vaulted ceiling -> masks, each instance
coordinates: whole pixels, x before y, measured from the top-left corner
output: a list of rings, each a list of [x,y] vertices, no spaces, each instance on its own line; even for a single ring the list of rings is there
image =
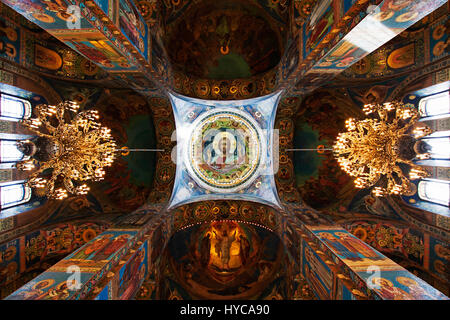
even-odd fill
[[[137,1],[142,16],[151,29],[154,48],[151,57],[152,75],[165,75],[150,85],[144,76],[126,71],[121,76],[120,83],[116,77],[119,71],[107,72],[2,4],[2,11],[22,34],[28,34],[26,47],[17,48],[22,55],[13,65],[28,70],[38,76],[25,78],[26,73],[16,77],[18,83],[46,94],[48,100],[76,100],[85,108],[98,108],[104,124],[109,127],[119,144],[134,148],[160,148],[164,152],[133,154],[121,157],[107,173],[106,180],[93,186],[91,194],[83,199],[70,198],[58,207],[50,204],[40,209],[39,215],[48,208],[54,211],[47,221],[51,223],[83,218],[81,211],[90,217],[95,214],[128,213],[146,203],[166,203],[170,198],[177,169],[170,156],[175,143],[171,137],[175,127],[171,103],[159,86],[195,98],[218,100],[246,99],[273,93],[283,83],[290,81],[291,71],[299,66],[299,30],[311,14],[315,1],[259,0],[230,0],[218,1],[196,0]],[[309,223],[329,222],[329,217],[346,220],[348,210],[364,214],[372,210],[381,216],[379,208],[386,204],[367,205],[367,195],[357,191],[350,178],[341,171],[330,153],[291,153],[288,148],[315,148],[320,145],[330,147],[338,132],[344,129],[345,118],[361,115],[360,106],[367,102],[381,102],[388,98],[401,98],[407,88],[434,77],[426,67],[435,62],[429,59],[431,48],[424,40],[424,34],[432,32],[430,25],[446,14],[442,10],[422,19],[409,29],[338,75],[333,81],[325,71],[322,78],[309,74],[302,76],[296,87],[287,88],[278,106],[275,126],[280,132],[280,168],[275,178],[279,199],[285,203],[295,203],[323,210],[329,214],[318,215],[312,210],[298,214]],[[174,235],[164,252],[153,252],[163,256],[168,278],[162,289],[162,297],[171,298],[175,286],[180,297],[211,298],[251,298],[284,296],[287,288],[279,287],[273,292],[264,292],[265,287],[275,288],[274,282],[281,281],[286,271],[281,264],[286,259],[277,229],[280,223],[274,208],[253,202],[213,200],[181,206],[173,210]],[[214,251],[213,233],[239,239],[239,254],[224,271],[219,247]],[[318,38],[331,33],[330,12],[326,11],[311,32]],[[328,78],[316,92],[306,94],[304,88]],[[354,22],[347,18],[340,32],[344,33]],[[393,214],[390,209],[382,218],[392,218]],[[58,1],[37,1],[43,6]],[[312,58],[301,63],[305,64],[317,62]],[[359,227],[349,222],[349,229]],[[311,54],[319,54],[320,50],[312,50]],[[57,68],[55,60],[62,61]],[[127,83],[133,90],[123,87]]]

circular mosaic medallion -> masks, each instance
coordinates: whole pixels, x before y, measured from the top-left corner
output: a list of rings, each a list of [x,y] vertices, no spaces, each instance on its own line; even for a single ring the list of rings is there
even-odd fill
[[[192,123],[193,129],[189,138],[186,162],[188,170],[199,185],[211,191],[218,192],[236,192],[250,185],[258,175],[259,168],[261,164],[262,147],[264,138],[257,122],[244,112],[235,109],[225,108],[218,108],[204,113]]]

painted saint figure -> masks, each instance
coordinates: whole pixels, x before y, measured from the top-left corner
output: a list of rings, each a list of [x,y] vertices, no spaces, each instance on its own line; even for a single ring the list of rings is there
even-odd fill
[[[377,293],[378,291],[384,299],[395,300],[411,300],[412,298],[413,297],[403,290],[394,286],[392,282],[387,279],[383,278],[374,278],[373,280],[372,278],[372,283],[378,285],[380,289],[376,289]]]
[[[250,244],[246,237],[241,234],[241,235],[238,236],[239,246],[240,250],[239,251],[239,255],[243,266],[244,265],[245,265],[249,257],[250,251]]]
[[[318,235],[323,242],[339,255],[346,259],[354,261],[362,261],[363,259],[359,256],[357,252],[354,252],[348,248],[336,237],[332,234],[327,232],[320,232]]]
[[[217,242],[215,246],[215,251],[218,255],[221,261],[223,267],[229,269],[230,253],[231,246],[234,241],[235,241],[236,237],[236,229],[230,236],[229,234],[227,230],[228,229],[224,229],[221,234],[219,232],[219,234],[214,231],[213,232],[217,240]]]
[[[111,237],[113,237],[113,234],[103,234],[98,238],[96,239],[91,243],[83,247],[71,257],[69,258],[74,259],[87,259],[93,254],[101,250],[109,244],[111,240]]]
[[[122,248],[125,243],[127,242],[130,237],[130,235],[126,234],[123,234],[116,236],[113,241],[108,244],[108,245],[103,247],[101,250],[97,251],[93,257],[91,259],[96,261],[105,260],[109,258],[112,254]]]
[[[376,252],[373,248],[366,244],[362,241],[345,232],[336,232],[335,235],[339,237],[339,241],[348,249],[354,252],[358,252],[365,257],[374,260],[381,260],[385,259],[385,257]]]
[[[209,264],[210,260],[211,240],[211,233],[209,232],[207,232],[205,236],[202,240],[201,242],[200,255],[200,261],[202,265],[202,266],[206,266]]]

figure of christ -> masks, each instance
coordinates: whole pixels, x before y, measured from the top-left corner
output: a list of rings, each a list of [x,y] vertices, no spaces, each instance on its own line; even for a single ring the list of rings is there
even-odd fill
[[[219,150],[213,150],[217,153],[216,154],[212,159],[212,166],[216,168],[222,169],[228,166],[236,163],[236,159],[234,155],[234,151],[231,147],[231,141],[226,136],[222,137],[218,145]]]
[[[226,229],[222,231],[222,234],[219,234],[214,231],[212,232],[214,233],[217,240],[216,244],[215,245],[215,251],[218,255],[221,261],[223,269],[224,268],[229,269],[230,251],[232,243],[235,241],[236,235],[236,230],[234,230],[233,234],[229,235]]]

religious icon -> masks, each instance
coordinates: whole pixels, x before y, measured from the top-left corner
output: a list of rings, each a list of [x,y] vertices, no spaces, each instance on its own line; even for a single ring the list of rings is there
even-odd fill
[[[138,286],[140,282],[143,278],[145,274],[145,264],[141,264],[144,262],[146,252],[145,248],[141,247],[131,260],[126,265],[121,278],[119,286],[118,295],[123,299],[127,299],[136,291]]]
[[[220,259],[223,268],[228,269],[230,268],[229,264],[230,258],[230,252],[232,243],[236,240],[236,230],[233,230],[233,233],[225,227],[220,234],[213,230],[213,232],[217,241],[214,248],[215,252]]]
[[[205,149],[203,153],[203,158],[205,162],[214,168],[219,170],[225,168],[229,170],[231,166],[238,165],[245,161],[245,143],[240,136],[234,134],[228,131],[221,131],[214,136],[212,143],[205,143]]]
[[[40,67],[51,70],[58,70],[62,65],[62,59],[60,55],[56,52],[54,51],[36,44],[35,49],[35,64]]]
[[[72,259],[87,259],[90,255],[99,251],[103,248],[111,241],[110,238],[113,237],[113,234],[106,234],[102,235],[91,243],[79,249],[71,258]]]
[[[210,259],[211,243],[212,234],[211,232],[207,232],[201,242],[200,251],[200,260],[201,264],[205,267],[206,266],[210,263]]]
[[[245,234],[235,222],[216,222],[204,235],[199,244],[198,251],[200,263],[202,267],[210,266],[214,270],[220,270],[235,271],[244,266],[249,262],[251,253],[251,245]]]
[[[52,17],[46,14],[37,12],[32,14],[32,16],[37,20],[46,23],[54,23],[55,19]]]
[[[397,22],[407,22],[413,20],[417,17],[419,13],[414,11],[410,11],[400,15],[394,20]]]
[[[262,153],[261,149],[260,138],[263,134],[258,132],[256,128],[257,124],[251,119],[244,117],[242,112],[238,111],[228,112],[213,112],[206,113],[201,118],[197,118],[194,123],[194,130],[190,139],[188,164],[191,166],[187,168],[192,171],[192,176],[201,186],[215,191],[219,190],[227,192],[242,188],[256,178],[255,174],[259,164],[259,159]]]
[[[396,277],[396,281],[397,281],[401,284],[405,285],[409,290],[409,294],[413,296],[415,298],[413,299],[425,300],[434,299],[434,297],[428,293],[420,285],[417,281],[411,278],[407,277],[399,276],[401,277]]]
[[[311,32],[306,42],[306,47],[310,50],[314,49],[317,45],[322,36],[326,33],[328,29],[334,22],[334,15],[333,8],[329,7],[323,14],[322,16],[312,23],[308,24],[306,32],[308,33]]]
[[[242,263],[244,266],[247,262],[250,254],[250,244],[247,238],[241,234],[239,234],[237,239],[239,243],[239,255]]]
[[[48,290],[47,294],[41,297],[41,299],[46,300],[63,300],[68,298],[70,294],[69,291],[70,290],[68,286],[70,285],[71,288],[75,288],[79,286],[80,284],[74,279],[70,280],[64,281],[60,283],[54,288]]]
[[[377,277],[372,279],[372,284],[379,288],[380,289],[374,289],[378,292],[379,292],[384,299],[395,300],[410,300],[413,298],[408,293],[401,289],[394,286],[392,282],[390,280],[383,278]]]
[[[448,246],[444,246],[440,244],[436,244],[434,247],[434,250],[438,257],[442,258],[447,261],[450,261],[450,249]]]
[[[55,280],[53,279],[45,279],[43,280],[38,282],[32,286],[32,289],[37,290],[41,290],[49,287],[54,284]]]
[[[323,242],[339,255],[346,259],[353,261],[361,261],[363,260],[359,255],[357,251],[353,248],[348,249],[350,248],[343,243],[341,242],[339,237],[335,237],[332,233],[325,232],[321,232],[317,234]]]
[[[142,51],[144,50],[144,43],[140,36],[140,32],[145,36],[146,32],[144,24],[141,20],[139,13],[135,7],[130,1],[126,0],[120,0],[120,15],[119,19],[121,28],[129,38],[132,43]]]
[[[110,241],[93,255],[90,259],[98,261],[108,259],[111,255],[117,251],[125,245],[130,237],[130,235],[126,234],[122,234],[117,236],[111,241]]]
[[[381,22],[381,21],[385,21],[389,19],[394,15],[394,11],[381,11],[373,16],[374,19]]]
[[[385,258],[377,252],[371,247],[359,239],[354,237],[350,234],[345,232],[336,232],[335,235],[339,237],[340,242],[344,245],[351,251],[359,253],[365,257],[374,260],[381,260]]]

